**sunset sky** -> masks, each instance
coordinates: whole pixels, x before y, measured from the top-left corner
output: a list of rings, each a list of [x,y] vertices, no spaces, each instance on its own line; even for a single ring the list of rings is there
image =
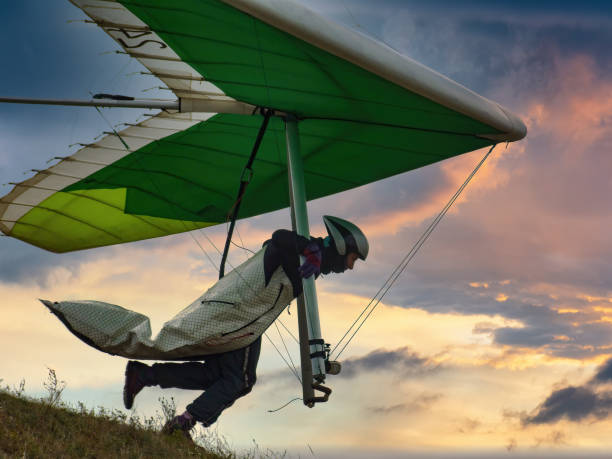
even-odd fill
[[[602,454],[612,447],[612,179],[612,7],[607,2],[521,1],[300,0],[320,14],[369,35],[520,115],[529,130],[526,140],[499,146],[342,355],[343,374],[327,379],[334,391],[329,402],[309,410],[298,401],[273,414],[268,412],[301,395],[299,383],[265,337],[255,390],[221,415],[217,428],[237,450],[258,445],[307,457],[355,457],[387,454],[399,457],[428,454],[515,457],[541,454],[582,456]],[[215,282],[217,269],[187,233],[158,239],[61,255],[52,254],[5,236],[0,239],[0,380],[13,387],[25,378],[27,395],[43,396],[43,382],[50,367],[67,383],[64,400],[120,409],[125,359],[106,355],[80,342],[36,300],[97,299],[148,314],[155,330]],[[358,261],[354,271],[340,276],[326,275],[317,282],[323,337],[334,345],[486,152],[478,151],[308,204],[313,235],[325,235],[321,215],[336,215],[357,223],[369,237],[371,250],[367,262]],[[66,0],[26,0],[2,3],[0,95],[15,97],[86,98],[97,92],[169,98],[157,79],[136,74],[144,68],[127,56],[113,53],[119,47],[97,26],[75,22],[86,17]],[[88,143],[109,127],[95,109],[0,104],[0,185],[31,177],[30,169],[45,169],[48,159],[77,151],[76,142]],[[236,226],[246,247],[256,250],[275,229],[290,227],[288,209],[241,221]],[[158,397],[174,397],[181,411],[198,393],[148,387],[136,400],[136,412],[147,417],[159,409]],[[224,244],[225,226],[192,233],[216,264],[220,258],[207,237],[219,248]],[[134,122],[143,112],[136,110],[103,110],[111,123]],[[297,329],[294,303],[280,318],[288,328]],[[279,348],[283,346],[275,325],[266,332]],[[283,333],[294,360],[299,359],[296,343]],[[243,261],[248,254],[233,248],[231,263]],[[10,192],[11,185],[3,185],[0,196]]]

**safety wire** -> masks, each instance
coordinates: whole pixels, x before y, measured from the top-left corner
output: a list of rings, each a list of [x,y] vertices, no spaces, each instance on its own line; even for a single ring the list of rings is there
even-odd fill
[[[296,369],[292,368],[288,361],[284,358],[282,354],[276,345],[273,341],[268,335],[267,333],[264,333],[264,335],[270,342],[277,351],[278,353],[300,383],[301,385],[301,379]]]
[[[276,324],[276,320],[274,323],[277,330],[277,332],[285,350],[295,374],[298,375],[298,371],[285,342],[277,323]],[[298,376],[298,379],[301,384],[301,380]]]
[[[242,238],[239,231],[238,226],[236,226],[236,232],[240,240],[240,245],[236,244],[235,242],[231,241],[232,244],[238,248],[242,249],[245,252],[249,252],[245,254],[246,259],[247,261],[249,257],[248,253],[252,254],[251,255],[255,254],[255,252],[246,247]]]
[[[445,215],[487,159],[492,152],[496,145],[495,143],[488,151],[474,169],[436,217],[417,241],[408,253],[397,266],[381,287],[335,346],[330,354],[330,359],[337,360],[386,294],[405,269]],[[359,321],[364,314],[366,314],[352,334],[337,354],[333,355],[335,351]]]
[[[281,325],[293,339],[298,345],[299,343],[299,341],[295,336],[286,326],[280,319],[277,319],[277,323],[278,321]]]

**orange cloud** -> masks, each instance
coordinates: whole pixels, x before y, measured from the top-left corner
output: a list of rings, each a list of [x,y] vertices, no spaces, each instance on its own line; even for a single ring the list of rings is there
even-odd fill
[[[469,283],[469,285],[474,288],[479,288],[481,287],[487,289],[489,286],[489,284],[485,282],[473,282]]]
[[[588,146],[598,141],[605,136],[610,136],[609,126],[612,119],[612,82],[598,77],[596,64],[592,57],[584,55],[566,59],[556,58],[556,66],[558,70],[550,84],[554,86],[555,96],[544,100],[534,99],[528,108],[527,122],[530,128],[535,131],[545,131],[557,134],[564,151],[568,154],[579,155],[583,152],[588,150]]]

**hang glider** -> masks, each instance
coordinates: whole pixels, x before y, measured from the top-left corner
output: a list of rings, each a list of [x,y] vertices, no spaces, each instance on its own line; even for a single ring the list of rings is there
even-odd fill
[[[309,236],[306,202],[366,184],[497,143],[520,140],[527,134],[523,122],[510,111],[362,34],[329,22],[290,0],[70,0],[117,42],[123,52],[138,60],[174,94],[176,100],[150,101],[108,96],[89,101],[67,101],[0,98],[0,102],[160,108],[164,111],[119,132],[112,132],[19,184],[0,200],[0,230],[8,235],[53,252],[67,252],[169,235],[226,222],[240,204],[239,219],[291,206],[294,229],[304,236]],[[304,298],[298,298],[304,404],[326,401],[331,391],[323,386],[328,362],[320,330],[314,278],[304,279]],[[250,182],[247,192],[236,197],[236,188]],[[315,398],[314,388],[326,394]]]
[[[20,184],[0,201],[0,231],[53,252],[65,252],[167,235],[226,222],[232,208],[239,179],[261,123],[260,107],[274,109],[278,116],[271,120],[254,163],[255,174],[241,205],[240,219],[289,206],[283,116],[288,113],[297,117],[308,200],[343,191],[499,142],[521,139],[526,131],[521,121],[509,111],[363,35],[334,24],[291,2],[268,0],[242,0],[179,2],[168,0],[109,1],[73,0],[94,22],[116,40],[125,52],[139,60],[177,96],[181,108],[167,111],[118,133],[108,135]]]

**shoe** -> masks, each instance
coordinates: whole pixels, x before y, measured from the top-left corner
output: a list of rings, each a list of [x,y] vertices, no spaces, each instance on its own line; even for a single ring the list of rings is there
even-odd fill
[[[145,386],[138,374],[145,369],[150,370],[150,366],[137,361],[129,361],[126,367],[125,374],[125,380],[123,392],[123,398],[125,409],[131,409],[133,405],[136,396]]]
[[[164,425],[161,432],[166,435],[171,435],[175,433],[173,432],[179,431],[188,439],[193,442],[193,440],[189,431],[195,426],[195,420],[191,419],[192,420],[187,419],[184,415],[179,415],[181,416],[176,416]]]

